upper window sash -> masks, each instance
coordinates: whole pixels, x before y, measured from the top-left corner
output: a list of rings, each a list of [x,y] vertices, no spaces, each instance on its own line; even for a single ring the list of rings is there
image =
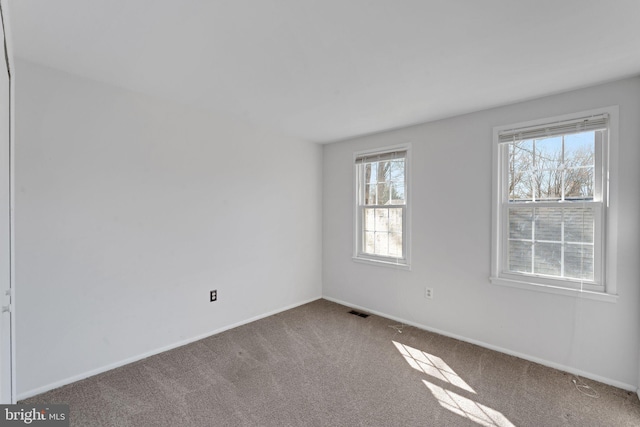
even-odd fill
[[[596,129],[582,130],[578,133],[593,132],[593,164],[574,164],[570,162],[578,160],[567,155],[576,153],[571,147],[575,142],[571,140],[573,134],[552,135],[537,139],[527,139],[503,142],[498,143],[500,162],[500,183],[499,194],[502,203],[520,203],[563,202],[574,203],[588,200],[601,201],[605,200],[605,188],[603,178],[603,167],[606,163],[606,142],[608,138],[608,128],[600,128]],[[534,192],[537,188],[534,180],[534,175],[544,178],[547,173],[550,177],[552,172],[561,178],[560,192],[556,195],[540,197]],[[573,181],[565,181],[572,178],[569,174],[573,171],[577,173],[582,170],[587,171],[591,168],[593,175],[589,194],[567,192],[567,185]],[[544,144],[554,138],[562,138],[560,158],[551,159],[552,163],[541,167],[537,164],[541,151],[544,155],[544,149],[538,151],[537,144]],[[527,178],[523,183],[530,185],[531,194],[527,197],[519,198],[515,194],[511,194],[511,172],[524,173]],[[522,152],[533,151],[525,169],[514,169],[511,163],[515,155],[511,150],[515,151],[518,144]],[[529,147],[520,145],[528,143]]]
[[[377,206],[406,205],[406,198],[407,178],[406,169],[406,152],[383,153],[374,160],[370,157],[365,160],[360,157],[356,158],[358,195],[358,204],[362,206],[372,207]],[[372,175],[374,175],[375,182],[369,182],[366,176],[367,166],[380,162],[390,161],[403,159],[402,182],[397,182],[393,178],[393,173],[398,171],[389,170],[389,179],[380,182],[377,174],[381,171],[375,170],[371,170]],[[386,197],[380,197],[381,194],[380,189],[382,193],[387,192]],[[389,154],[393,156],[385,156]],[[397,184],[401,184],[398,188]],[[370,190],[369,194],[366,190]]]

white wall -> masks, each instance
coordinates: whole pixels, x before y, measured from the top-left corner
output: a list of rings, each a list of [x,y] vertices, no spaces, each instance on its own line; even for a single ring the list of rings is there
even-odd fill
[[[213,115],[79,78],[25,62],[18,62],[17,95],[16,211],[17,306],[17,368],[19,397],[24,397],[179,342],[319,297],[321,293],[321,146],[280,136],[221,115]],[[210,289],[218,289],[218,302],[208,302]]]
[[[640,77],[567,93],[324,146],[323,203],[323,296],[385,314],[559,367],[564,367],[630,389],[638,385],[638,350],[640,331],[640,239],[638,225],[640,214],[640,119]],[[586,110],[610,105],[620,105],[620,141],[617,160],[619,180],[616,191],[611,194],[613,223],[617,225],[617,258],[614,262],[619,298],[617,304],[490,285],[492,128],[496,126]],[[407,271],[355,263],[351,260],[353,235],[352,160],[354,151],[404,143],[413,142],[412,165],[412,271]],[[424,299],[425,286],[434,287],[434,300]]]

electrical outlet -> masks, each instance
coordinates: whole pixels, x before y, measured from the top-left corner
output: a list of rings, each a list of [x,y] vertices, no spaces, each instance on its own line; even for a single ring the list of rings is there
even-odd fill
[[[433,295],[434,293],[433,288],[427,288],[429,287],[425,288],[425,298],[429,299],[433,299]]]
[[[214,302],[217,301],[217,290],[211,290],[210,293],[210,302]]]

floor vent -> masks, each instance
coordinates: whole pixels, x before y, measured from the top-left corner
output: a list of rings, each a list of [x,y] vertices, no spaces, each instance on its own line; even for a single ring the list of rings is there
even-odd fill
[[[354,310],[349,311],[350,314],[356,315],[360,317],[365,318],[369,317],[369,314],[362,313]]]

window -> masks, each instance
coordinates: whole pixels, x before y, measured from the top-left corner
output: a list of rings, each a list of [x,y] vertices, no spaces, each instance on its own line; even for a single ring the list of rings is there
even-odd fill
[[[390,147],[383,151],[356,153],[355,158],[356,199],[355,216],[355,260],[403,266],[409,266],[408,223],[408,184],[407,176],[409,146]]]
[[[600,293],[612,293],[613,287],[605,283],[606,247],[605,243],[608,163],[611,115],[617,113],[617,109],[611,108],[547,120],[495,128],[494,213],[492,282],[551,291],[564,290]]]

